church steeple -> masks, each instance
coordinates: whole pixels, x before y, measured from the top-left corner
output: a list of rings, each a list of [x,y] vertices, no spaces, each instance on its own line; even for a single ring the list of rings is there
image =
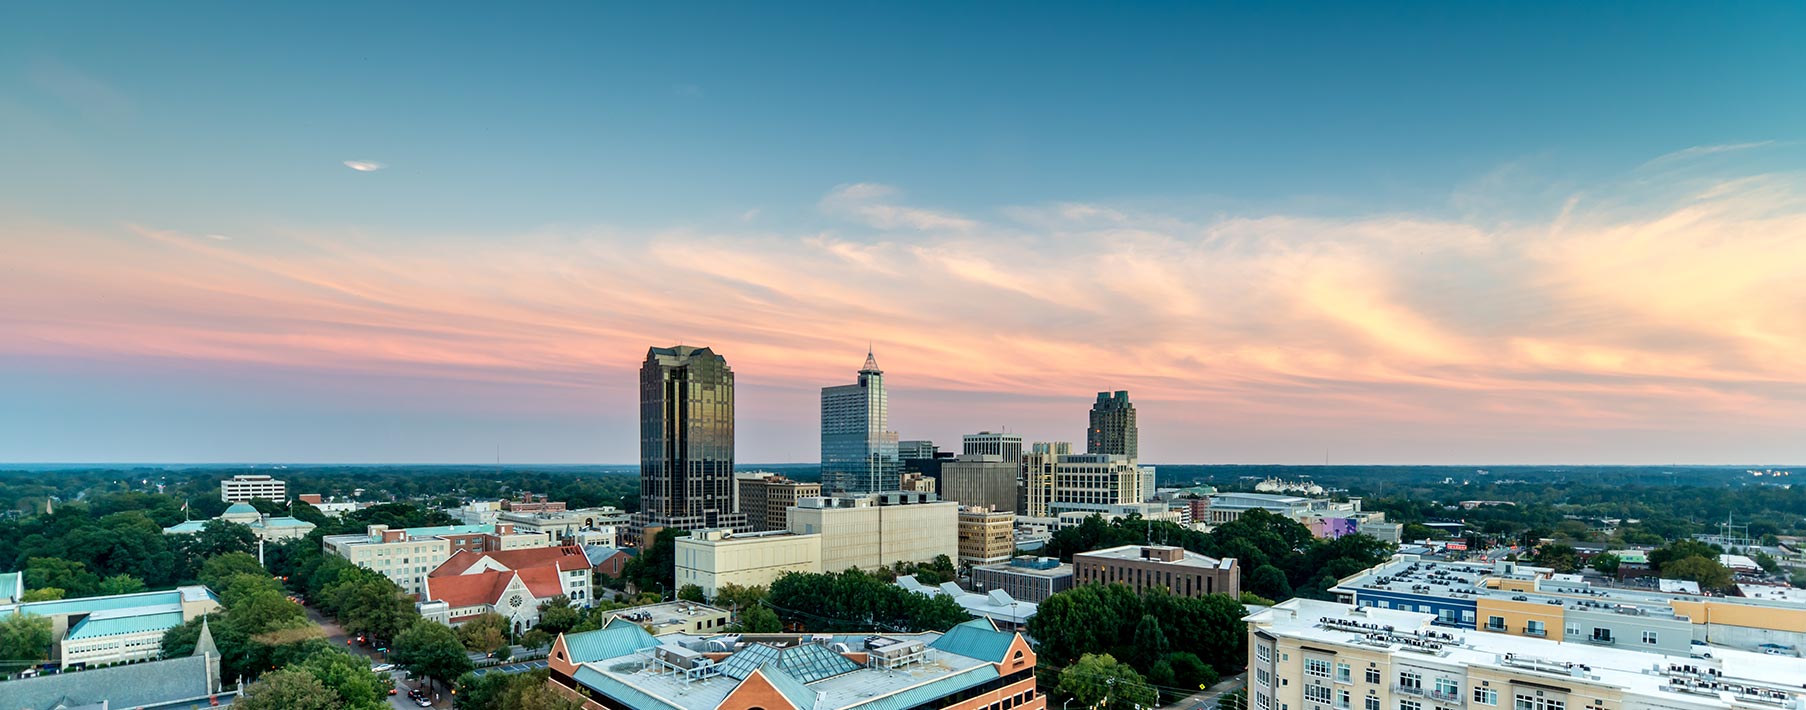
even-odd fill
[[[207,618],[203,616],[203,624],[192,655],[197,656],[216,656],[220,655],[210,631]]]

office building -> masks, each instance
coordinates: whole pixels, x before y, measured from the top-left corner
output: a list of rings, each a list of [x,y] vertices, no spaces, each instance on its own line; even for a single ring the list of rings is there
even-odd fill
[[[640,371],[641,495],[642,511],[631,518],[628,536],[633,544],[646,545],[657,531],[666,528],[745,527],[745,517],[736,512],[733,470],[735,445],[734,374],[724,358],[707,347],[681,346],[650,349]]]
[[[428,573],[460,551],[487,552],[557,546],[551,535],[518,533],[508,524],[464,525],[394,529],[384,525],[369,525],[365,534],[328,535],[321,541],[325,551],[345,558],[355,565],[381,573],[396,583],[406,593],[420,595],[425,591],[423,583]]]
[[[51,623],[50,659],[60,668],[79,668],[161,658],[161,643],[164,633],[189,621],[220,609],[218,598],[205,586],[184,586],[173,590],[0,605],[0,619],[20,614],[47,618]],[[0,697],[13,685],[9,682],[0,684]]]
[[[1129,400],[1127,391],[1099,392],[1089,414],[1089,424],[1087,434],[1086,453],[1123,456],[1132,461],[1138,460],[1138,433],[1135,408]]]
[[[1437,614],[1341,604],[1298,598],[1247,616],[1250,710],[1744,710],[1763,708],[1797,710],[1806,706],[1806,664],[1795,658],[1724,649],[1701,653],[1658,654],[1605,645],[1479,632],[1441,626]]]
[[[1018,434],[990,432],[986,431],[975,434],[967,434],[962,437],[962,455],[989,455],[998,456],[1007,461],[1020,461],[1023,451],[1022,437]]]
[[[931,478],[919,472],[908,472],[903,474],[900,483],[899,490],[909,492],[938,494],[938,482],[936,478]]]
[[[1142,502],[1144,480],[1139,467],[1125,456],[1100,454],[1077,454],[1058,457],[1054,463],[1052,493],[1052,498],[1047,511],[1054,516],[1069,512],[1088,512],[1107,513],[1122,505],[1138,504]]]
[[[1016,508],[1020,458],[1006,458],[992,454],[963,454],[957,460],[943,463],[937,489],[938,495],[944,500],[951,500],[966,506],[976,506],[993,510],[1014,512]]]
[[[934,442],[927,440],[908,440],[899,442],[899,458],[904,461],[918,459],[935,459],[939,452],[939,448]]]
[[[261,474],[240,474],[221,482],[221,500],[228,503],[248,502],[255,498],[259,498],[275,502],[282,502],[286,500],[286,482]]]
[[[937,500],[932,494],[887,492],[877,495],[806,498],[787,511],[790,532],[802,535],[821,535],[822,571],[836,572],[852,568],[872,570],[899,562],[930,562],[944,554],[950,561],[958,556],[957,503]]]
[[[613,622],[598,631],[562,634],[554,643],[549,660],[549,688],[589,710],[1043,710],[1047,702],[1035,686],[1036,653],[1020,635],[997,630],[989,620],[973,619],[941,633],[839,634],[652,635],[635,623]]]
[[[737,533],[724,529],[695,530],[675,541],[675,586],[679,589],[692,584],[702,589],[706,598],[714,598],[721,586],[732,583],[741,587],[768,586],[784,574],[791,572],[806,573],[822,573],[820,534],[799,535],[785,530],[745,533]]]
[[[762,472],[737,473],[736,482],[738,490],[738,511],[746,517],[748,531],[784,530],[787,526],[786,510],[796,505],[798,499],[822,496],[822,484],[795,481],[778,474]]]
[[[724,633],[732,623],[733,613],[729,610],[687,601],[668,602],[627,608],[608,612],[603,626],[611,626],[618,620],[629,622],[640,627],[656,637],[665,637],[671,635],[704,636]]]
[[[1024,455],[1021,469],[1018,514],[1031,518],[1051,518],[1054,514],[1050,508],[1053,499],[1055,466],[1061,457],[1071,455],[1071,444],[1067,442],[1035,442],[1028,453]]]
[[[958,514],[958,556],[956,562],[963,565],[984,565],[1008,561],[1015,553],[1014,525],[1016,516],[1012,511],[976,506],[962,506]]]
[[[1123,583],[1138,591],[1163,586],[1175,595],[1193,597],[1216,593],[1239,596],[1239,568],[1234,558],[1217,559],[1172,546],[1126,545],[1119,547],[1074,554],[1072,562],[1075,584],[1102,583]]]
[[[1346,604],[1383,609],[1404,609],[1433,615],[1438,625],[1487,632],[1682,656],[1699,644],[1751,651],[1776,651],[1806,647],[1806,603],[1791,600],[1702,595],[1592,585],[1582,578],[1506,561],[1489,564],[1432,561],[1404,553],[1367,571],[1344,579],[1330,591]]]
[[[497,512],[494,516],[493,523],[511,525],[517,533],[548,535],[559,543],[613,547],[617,545],[620,532],[629,525],[630,515],[612,506],[589,508],[567,509],[563,503],[558,503],[556,508],[515,507]]]
[[[976,566],[971,569],[972,584],[978,591],[1001,590],[1013,598],[1038,604],[1054,594],[1070,589],[1073,585],[1074,575],[1072,565],[1061,562],[1055,558],[1022,556],[1011,559],[1004,563]]]
[[[841,494],[860,494],[896,490],[900,469],[897,434],[888,428],[888,407],[883,375],[870,351],[855,383],[823,388],[821,394],[821,483],[826,492]]]
[[[1036,603],[1016,599],[1000,589],[982,593],[966,591],[953,582],[945,582],[932,586],[921,583],[914,575],[902,575],[897,578],[896,585],[906,590],[931,597],[942,596],[949,597],[972,617],[989,620],[1000,630],[1010,631],[1023,630],[1039,609]]]

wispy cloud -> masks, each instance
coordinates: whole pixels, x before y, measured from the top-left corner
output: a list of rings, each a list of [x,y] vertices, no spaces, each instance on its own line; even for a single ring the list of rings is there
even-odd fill
[[[808,446],[814,388],[844,379],[872,337],[899,393],[892,403],[901,427],[972,427],[1052,421],[1043,436],[1073,438],[1044,407],[1023,404],[1108,388],[1133,389],[1162,460],[1285,459],[1305,439],[1345,437],[1352,448],[1383,440],[1527,457],[1559,442],[1571,452],[1609,438],[1619,443],[1738,436],[1785,438],[1806,415],[1806,175],[1681,177],[1688,190],[1649,185],[1646,177],[1589,188],[1588,200],[1556,195],[1545,219],[1495,224],[1418,214],[1337,216],[1259,213],[1201,219],[1107,204],[1020,207],[994,223],[903,204],[898,189],[866,182],[835,187],[819,207],[862,225],[843,233],[753,231],[541,232],[484,239],[442,238],[428,251],[390,241],[275,229],[238,244],[146,228],[138,240],[65,230],[8,245],[0,264],[12,276],[0,283],[0,354],[167,359],[501,383],[587,402],[597,381],[628,382],[645,345],[681,341],[719,346],[751,389],[742,414]]]
[[[126,94],[110,84],[90,74],[53,59],[41,59],[31,63],[27,71],[28,78],[36,87],[62,100],[90,118],[112,120],[128,117],[135,111],[135,104]]]
[[[343,165],[355,171],[362,172],[372,172],[381,170],[386,167],[384,164],[370,161],[348,160],[343,162]]]
[[[948,231],[968,231],[978,226],[978,222],[950,213],[899,205],[892,199],[901,196],[895,187],[872,183],[855,183],[837,186],[822,199],[818,206],[827,214],[852,218],[872,227],[885,230]]]

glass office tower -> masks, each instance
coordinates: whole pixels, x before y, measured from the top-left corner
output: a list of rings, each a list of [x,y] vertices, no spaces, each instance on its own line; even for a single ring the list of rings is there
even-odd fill
[[[883,376],[869,350],[868,356],[855,384],[823,388],[821,398],[821,450],[823,492],[868,493],[897,490],[900,478],[897,432],[888,431],[888,408]]]
[[[651,347],[641,370],[641,515],[653,522],[669,522],[686,527],[700,525],[731,525],[735,511],[734,446],[734,375],[723,357],[706,347],[681,346],[666,348]]]

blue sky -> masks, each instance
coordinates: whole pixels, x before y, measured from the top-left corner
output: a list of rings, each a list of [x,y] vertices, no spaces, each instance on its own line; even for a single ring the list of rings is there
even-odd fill
[[[25,346],[0,347],[0,380],[31,386],[42,404],[63,414],[34,429],[40,445],[0,447],[0,459],[87,459],[77,401],[95,411],[155,410],[165,396],[95,385],[98,377],[162,388],[225,365],[260,385],[200,377],[193,387],[222,403],[310,390],[331,377],[408,377],[480,389],[477,401],[536,401],[549,387],[599,387],[586,395],[512,416],[488,407],[397,410],[392,402],[322,399],[280,418],[242,405],[194,407],[231,441],[259,440],[228,458],[461,460],[429,443],[515,430],[526,459],[631,461],[612,388],[652,339],[741,344],[743,376],[785,392],[745,412],[760,441],[742,442],[742,457],[811,459],[813,390],[858,365],[821,349],[895,336],[896,362],[920,368],[921,413],[898,417],[938,438],[1018,422],[1040,438],[1075,438],[1057,427],[1077,415],[999,404],[969,423],[942,415],[973,404],[1057,396],[1042,383],[1087,370],[1105,380],[1136,364],[1071,354],[1045,370],[1011,376],[939,369],[975,367],[920,344],[952,317],[1087,329],[1086,346],[1167,337],[1199,312],[1117,329],[1031,294],[1030,302],[950,315],[910,291],[821,284],[819,304],[889,298],[851,320],[807,320],[845,333],[746,327],[770,310],[798,323],[795,293],[779,307],[768,297],[819,274],[760,277],[670,268],[676,252],[711,261],[790,253],[799,266],[810,249],[914,259],[996,248],[993,273],[952,273],[963,284],[1062,267],[1002,247],[1049,249],[1080,263],[1155,250],[1114,241],[1161,233],[1197,257],[1245,255],[1246,244],[1199,238],[1250,221],[1269,227],[1322,219],[1374,253],[1306,276],[1391,285],[1373,299],[1407,300],[1398,284],[1421,285],[1447,264],[1401,264],[1423,249],[1365,238],[1375,220],[1427,224],[1437,246],[1476,231],[1496,245],[1569,215],[1577,197],[1631,226],[1655,224],[1704,182],[1795,175],[1806,120],[1806,7],[1797,3],[881,3],[640,5],[565,2],[523,8],[476,4],[13,3],[0,9],[0,240],[44,249],[10,258],[43,284],[109,291],[76,307],[39,294],[31,313],[0,320]],[[1412,292],[1426,302],[1375,306],[1385,320],[1335,316],[1331,321],[1422,334],[1421,323],[1500,340],[1462,352],[1525,347],[1545,330],[1586,334],[1598,305],[1552,295],[1545,281],[1513,281],[1500,293]],[[505,354],[454,372],[418,373],[408,317],[463,298],[568,320],[536,336],[534,364],[503,365]],[[314,293],[275,295],[235,286],[236,309],[282,314],[260,325],[210,306],[204,291],[217,282],[319,284],[337,276],[381,284],[380,264],[437,279],[336,314]],[[1307,438],[1345,442],[1368,460],[1507,461],[1535,432],[1494,440],[1424,443],[1400,434],[1369,448],[1374,432],[1327,421]],[[1620,461],[1692,424],[1681,394],[1603,439],[1573,441],[1563,455]],[[1314,460],[1283,426],[1218,441],[1172,442],[1167,461]],[[1231,329],[1170,338],[1175,351],[1225,354],[1233,341],[1353,357],[1300,322],[1297,331]],[[680,300],[696,278],[734,282],[731,325],[679,308],[625,320],[614,304],[658,294]],[[1661,316],[1653,330],[1585,344],[1679,363],[1672,342],[1706,347]],[[1680,441],[1658,459],[1694,452],[1709,460],[1806,454],[1764,428],[1761,443]],[[121,460],[225,457],[215,439],[153,436]],[[1784,393],[1746,406],[1797,406],[1798,379],[1736,367],[1739,386]],[[195,328],[188,341],[221,338],[212,350],[136,341],[119,323]],[[1313,386],[1416,387],[1342,361],[1351,379],[1281,368]],[[1271,399],[1221,379],[1170,397],[1174,440],[1189,396]],[[995,349],[1033,363],[1035,348],[997,331],[953,340],[968,349]],[[289,362],[280,353],[308,328],[331,324],[334,346]],[[1739,346],[1794,353],[1800,334],[1786,328]],[[1268,255],[1293,254],[1316,236],[1258,235]],[[1224,300],[1186,287],[1195,270],[1158,277],[1173,280],[1165,298]],[[394,440],[361,439],[347,419],[382,418]],[[1499,255],[1470,253],[1454,269],[1478,282]],[[1572,307],[1493,319],[1533,296]],[[1486,391],[1521,375],[1517,359],[1484,371]],[[1109,229],[1086,232],[1058,218],[1125,215]],[[1744,284],[1785,312],[1796,292]],[[1445,396],[1475,383],[1473,372],[1447,376]],[[1073,407],[1110,383],[1074,383]],[[1736,313],[1746,291],[1726,291],[1719,307]],[[481,327],[428,338],[481,341]],[[308,432],[309,445],[284,446],[285,433]],[[112,430],[131,432],[133,418],[106,417]],[[1167,391],[1181,375],[1136,383]],[[346,160],[380,163],[379,171],[347,170]],[[1793,214],[1790,198],[1764,216]]]

